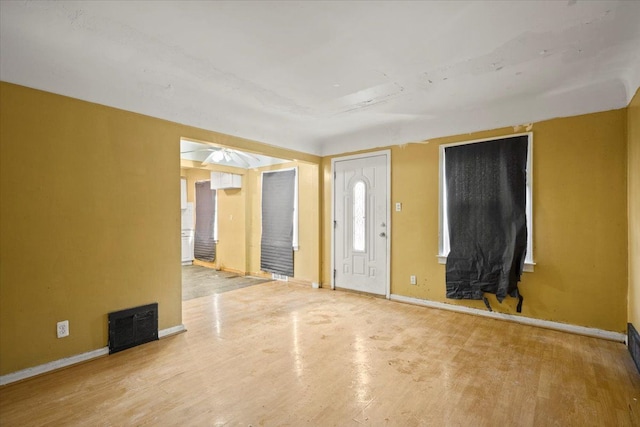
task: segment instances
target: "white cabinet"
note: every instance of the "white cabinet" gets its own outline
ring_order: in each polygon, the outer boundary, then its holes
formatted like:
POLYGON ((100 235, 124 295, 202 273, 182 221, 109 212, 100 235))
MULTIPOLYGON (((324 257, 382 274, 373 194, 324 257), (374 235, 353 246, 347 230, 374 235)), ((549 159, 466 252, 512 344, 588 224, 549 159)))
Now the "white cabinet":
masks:
POLYGON ((191 265, 194 259, 194 230, 182 230, 181 236, 182 260, 182 265, 191 265))
POLYGON ((220 189, 237 189, 241 188, 242 184, 242 176, 235 174, 220 172, 211 172, 211 189, 217 190, 220 189))
POLYGON ((186 209, 187 207, 187 180, 183 178, 181 178, 181 209, 186 209))
POLYGON ((181 210, 181 230, 194 230, 194 202, 187 202, 186 208, 181 210))

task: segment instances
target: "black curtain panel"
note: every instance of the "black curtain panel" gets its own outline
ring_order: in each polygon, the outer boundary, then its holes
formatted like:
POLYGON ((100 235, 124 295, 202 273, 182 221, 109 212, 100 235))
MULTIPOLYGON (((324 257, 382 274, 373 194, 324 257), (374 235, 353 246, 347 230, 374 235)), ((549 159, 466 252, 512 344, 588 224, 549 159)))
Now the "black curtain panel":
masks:
POLYGON ((215 211, 216 190, 212 190, 209 181, 203 182, 196 182, 196 219, 195 224, 194 255, 196 259, 203 261, 211 262, 215 260, 216 252, 216 247, 214 239, 215 211))
POLYGON ((450 246, 446 267, 446 297, 456 299, 483 299, 483 292, 494 293, 500 302, 508 295, 519 298, 518 284, 523 269, 527 245, 526 196, 526 171, 528 144, 527 135, 445 148, 445 177, 450 246))
POLYGON ((294 212, 295 170, 262 173, 262 226, 261 249, 261 270, 268 272, 289 276, 294 276, 293 251, 293 218, 294 212))

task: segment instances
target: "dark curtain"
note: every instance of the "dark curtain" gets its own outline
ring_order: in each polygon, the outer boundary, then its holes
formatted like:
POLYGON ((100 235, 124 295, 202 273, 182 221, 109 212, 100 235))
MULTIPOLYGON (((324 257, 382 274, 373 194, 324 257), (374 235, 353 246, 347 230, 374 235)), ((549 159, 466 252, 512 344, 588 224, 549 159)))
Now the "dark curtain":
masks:
POLYGON ((262 226, 261 249, 261 270, 273 273, 289 276, 294 276, 293 253, 293 225, 295 178, 295 170, 262 173, 262 226))
POLYGON ((456 299, 483 299, 483 292, 494 293, 500 302, 508 295, 519 298, 518 283, 523 269, 527 244, 526 205, 526 172, 528 136, 521 136, 492 141, 449 147, 445 148, 445 172, 448 221, 451 250, 447 258, 446 271, 446 297, 456 299))
POLYGON ((215 260, 216 252, 216 247, 214 239, 215 211, 215 205, 216 191, 212 190, 209 181, 203 182, 196 182, 196 219, 195 226, 194 255, 196 259, 203 261, 211 262, 215 260))

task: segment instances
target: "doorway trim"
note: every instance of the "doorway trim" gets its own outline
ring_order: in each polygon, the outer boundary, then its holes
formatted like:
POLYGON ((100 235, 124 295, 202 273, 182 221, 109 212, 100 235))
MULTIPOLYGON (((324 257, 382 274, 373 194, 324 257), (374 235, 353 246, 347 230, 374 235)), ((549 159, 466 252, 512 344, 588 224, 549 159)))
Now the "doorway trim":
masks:
POLYGON ((331 158, 331 221, 330 225, 331 233, 331 264, 330 277, 331 289, 335 291, 335 276, 334 272, 336 267, 335 260, 335 197, 336 191, 335 186, 336 178, 335 163, 339 161, 352 160, 384 155, 386 158, 386 198, 385 202, 387 207, 386 214, 387 233, 386 246, 386 257, 385 298, 390 299, 390 287, 391 267, 390 263, 391 255, 391 238, 392 234, 391 211, 391 149, 382 150, 331 158))

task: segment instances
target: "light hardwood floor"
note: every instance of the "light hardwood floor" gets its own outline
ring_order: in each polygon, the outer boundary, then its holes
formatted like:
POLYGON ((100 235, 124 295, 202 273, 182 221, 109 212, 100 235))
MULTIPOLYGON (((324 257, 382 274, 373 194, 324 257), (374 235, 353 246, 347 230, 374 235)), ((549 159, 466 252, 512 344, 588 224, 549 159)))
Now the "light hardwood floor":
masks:
POLYGON ((94 426, 216 426, 220 425, 269 426, 279 425, 302 426, 553 426, 640 426, 640 378, 623 344, 457 313, 402 304, 376 298, 285 283, 272 282, 184 302, 184 321, 188 332, 5 387, 0 388, 0 426, 61 425, 94 426))

